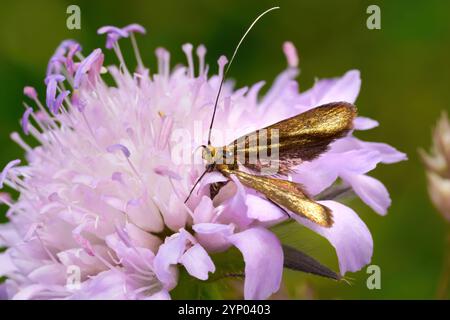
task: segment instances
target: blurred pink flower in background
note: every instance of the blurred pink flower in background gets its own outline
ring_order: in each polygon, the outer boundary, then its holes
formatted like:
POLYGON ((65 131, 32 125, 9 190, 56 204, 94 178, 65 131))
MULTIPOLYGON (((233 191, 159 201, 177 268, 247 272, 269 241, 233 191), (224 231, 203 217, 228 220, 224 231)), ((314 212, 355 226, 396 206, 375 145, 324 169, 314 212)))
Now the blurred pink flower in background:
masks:
MULTIPOLYGON (((279 289, 283 270, 283 252, 280 241, 268 228, 288 218, 280 209, 234 179, 224 187, 213 200, 209 195, 209 184, 227 179, 217 172, 206 176, 187 204, 183 202, 204 167, 196 147, 205 144, 215 98, 227 61, 225 57, 218 59, 218 73, 208 77, 209 67, 205 62, 206 49, 201 44, 195 51, 191 44, 182 45, 188 61, 186 66, 170 67, 170 53, 163 48, 156 49, 157 70, 150 70, 143 65, 133 33, 146 33, 142 26, 132 25, 123 28, 105 27, 98 30, 107 35, 107 47, 115 50, 120 66, 103 67, 103 52, 98 48, 84 58, 78 44, 71 40, 63 42, 50 61, 46 81, 46 109, 32 87, 26 87, 23 93, 35 102, 37 110, 27 106, 21 122, 24 134, 35 138, 40 145, 32 149, 17 132, 11 136, 26 152, 27 163, 22 165, 16 160, 6 165, 0 176, 0 186, 17 190, 21 195, 14 201, 5 193, 1 194, 0 201, 9 206, 7 215, 10 222, 0 226, 0 246, 8 248, 0 256, 0 276, 8 277, 0 290, 0 296, 16 299, 165 299, 176 285, 180 265, 193 277, 205 280, 221 266, 215 265, 209 254, 235 246, 241 251, 245 264, 245 299, 265 299, 279 289), (137 72, 130 72, 119 48, 118 39, 130 37, 137 59, 137 72), (175 145, 185 145, 186 136, 193 162, 181 164, 174 160, 175 145), (81 271, 79 287, 67 286, 68 270, 73 265, 81 271), (109 86, 102 78, 113 77, 116 86, 109 86), (195 135, 199 123, 204 134, 195 135)), ((340 101, 355 102, 361 83, 359 71, 353 70, 338 78, 317 81, 312 89, 299 94, 296 80, 298 57, 293 44, 287 43, 283 46, 289 65, 275 80, 269 91, 262 98, 258 94, 265 82, 234 90, 230 82, 226 82, 219 101, 214 132, 231 131, 234 139, 247 133, 329 102, 340 101)), ((379 163, 392 163, 407 159, 405 155, 386 144, 361 141, 351 135, 332 144, 330 150, 314 161, 302 163, 290 178, 304 185, 311 195, 315 196, 332 186, 339 178, 376 212, 385 215, 390 204, 389 194, 381 182, 367 175, 379 163)), ((373 249, 372 237, 365 224, 352 209, 329 198, 321 202, 332 210, 335 222, 332 228, 324 228, 302 218, 296 220, 328 239, 336 249, 341 274, 357 271, 370 262, 373 249)), ((355 130, 367 130, 379 125, 375 120, 360 117, 355 120, 355 130)))

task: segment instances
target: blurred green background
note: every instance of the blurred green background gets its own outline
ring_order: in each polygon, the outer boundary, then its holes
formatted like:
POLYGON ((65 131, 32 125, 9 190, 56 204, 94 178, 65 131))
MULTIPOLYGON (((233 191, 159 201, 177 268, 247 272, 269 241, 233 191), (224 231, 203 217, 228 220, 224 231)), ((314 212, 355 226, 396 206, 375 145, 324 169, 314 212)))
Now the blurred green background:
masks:
MULTIPOLYGON (((96 35, 97 27, 109 24, 120 26, 135 22, 145 25, 149 34, 138 39, 143 58, 151 67, 155 66, 154 49, 162 45, 172 52, 172 62, 185 62, 180 46, 184 43, 205 44, 208 49, 207 61, 213 68, 220 53, 230 56, 238 39, 255 16, 272 5, 280 5, 282 9, 269 15, 256 26, 242 47, 229 74, 241 87, 263 79, 271 81, 286 65, 280 46, 286 40, 294 41, 299 52, 302 73, 299 78, 301 91, 311 86, 315 78, 340 76, 349 69, 360 69, 362 76, 362 89, 357 102, 360 114, 377 119, 381 125, 376 129, 356 134, 362 139, 387 142, 409 155, 409 161, 377 168, 373 175, 383 181, 389 189, 393 202, 387 217, 380 217, 357 199, 349 203, 361 216, 372 232, 374 240, 374 254, 372 263, 381 266, 382 290, 369 290, 366 286, 366 270, 351 275, 353 285, 339 283, 289 271, 285 273, 286 286, 285 293, 294 298, 369 299, 434 299, 442 267, 446 225, 428 200, 424 171, 417 154, 417 148, 430 146, 430 131, 442 110, 450 110, 450 22, 450 2, 438 0, 432 1, 243 1, 58 1, 41 0, 37 1, 2 1, 0 15, 0 167, 12 159, 22 157, 22 152, 9 138, 10 132, 20 129, 18 122, 23 110, 23 85, 33 85, 44 96, 43 80, 48 59, 62 39, 74 38, 83 45, 85 52, 104 45, 104 38, 96 35), (79 4, 82 14, 82 29, 70 31, 66 27, 66 7, 71 4, 79 4), (367 30, 366 25, 366 7, 375 3, 381 7, 381 30, 367 30)), ((333 248, 323 239, 297 225, 281 231, 280 238, 303 249, 337 271, 337 263, 333 248)), ((113 55, 109 54, 107 62, 113 62, 113 55)))

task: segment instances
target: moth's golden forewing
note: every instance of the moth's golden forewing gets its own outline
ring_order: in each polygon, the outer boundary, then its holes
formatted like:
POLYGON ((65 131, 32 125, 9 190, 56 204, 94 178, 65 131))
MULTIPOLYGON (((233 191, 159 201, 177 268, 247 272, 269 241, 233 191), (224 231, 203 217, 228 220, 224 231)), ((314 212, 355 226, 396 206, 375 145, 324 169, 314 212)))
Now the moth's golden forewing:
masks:
POLYGON ((329 227, 333 225, 332 213, 330 209, 314 201, 307 196, 298 184, 289 181, 273 178, 266 176, 258 176, 237 170, 233 170, 225 165, 217 167, 225 176, 235 175, 240 182, 247 187, 251 188, 265 195, 270 200, 294 213, 306 218, 324 227, 329 227))
POLYGON ((345 136, 353 127, 353 121, 356 116, 356 107, 352 104, 345 102, 334 102, 317 107, 295 116, 248 134, 234 141, 229 145, 225 147, 228 153, 231 151, 237 155, 237 161, 252 170, 261 171, 261 163, 256 163, 249 161, 249 154, 257 154, 270 155, 273 148, 278 148, 279 164, 279 173, 286 174, 292 166, 297 165, 304 161, 312 160, 328 149, 329 144, 335 140, 345 136), (274 128, 278 133, 278 143, 271 142, 274 128), (261 132, 267 135, 267 143, 264 144, 260 142, 261 132), (244 160, 241 155, 245 155, 244 160))

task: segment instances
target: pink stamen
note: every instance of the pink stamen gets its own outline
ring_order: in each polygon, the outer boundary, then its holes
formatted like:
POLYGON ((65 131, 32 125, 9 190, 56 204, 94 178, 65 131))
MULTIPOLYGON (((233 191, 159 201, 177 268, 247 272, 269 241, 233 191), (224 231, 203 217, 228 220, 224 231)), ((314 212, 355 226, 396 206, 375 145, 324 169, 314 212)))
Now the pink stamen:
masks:
POLYGON ((175 172, 171 170, 166 166, 162 165, 160 165, 156 167, 155 166, 154 171, 155 173, 162 176, 166 176, 173 179, 177 180, 181 180, 182 179, 180 175, 175 172))
POLYGON ((224 73, 224 69, 227 63, 228 63, 228 58, 227 60, 226 56, 222 55, 223 56, 220 56, 218 60, 219 72, 218 71, 219 78, 222 78, 224 73))
POLYGON ((25 135, 29 135, 29 118, 32 113, 33 113, 33 109, 31 108, 27 108, 22 117, 21 121, 21 125, 23 130, 25 134, 25 135))
POLYGON ((35 88, 34 88, 30 86, 26 86, 23 91, 24 95, 25 95, 31 99, 37 99, 37 95, 38 96, 36 91, 35 88))
POLYGON ((114 153, 117 151, 121 151, 126 158, 128 158, 132 155, 131 154, 128 148, 121 144, 115 144, 107 147, 107 151, 110 153, 114 153))
POLYGON ((283 50, 286 57, 287 58, 288 66, 293 68, 297 68, 299 64, 299 60, 298 56, 297 51, 293 43, 289 41, 283 43, 283 50))
POLYGON ((189 75, 190 77, 194 77, 194 66, 193 59, 192 55, 193 45, 189 43, 187 43, 182 46, 182 49, 185 54, 187 58, 189 71, 189 75))
POLYGON ((196 52, 199 59, 199 74, 200 76, 204 74, 205 60, 205 56, 207 51, 205 46, 202 44, 198 46, 196 52))
POLYGON ((3 188, 3 184, 6 179, 7 175, 8 175, 9 171, 21 163, 22 162, 18 159, 15 160, 11 161, 4 167, 4 168, 0 174, 0 188, 1 190, 3 188))

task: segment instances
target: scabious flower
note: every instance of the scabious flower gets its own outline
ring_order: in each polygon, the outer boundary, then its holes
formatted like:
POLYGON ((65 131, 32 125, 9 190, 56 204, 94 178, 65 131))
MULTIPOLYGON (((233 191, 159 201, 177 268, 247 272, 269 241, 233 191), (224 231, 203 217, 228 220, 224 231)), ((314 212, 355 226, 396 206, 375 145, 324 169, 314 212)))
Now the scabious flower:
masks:
MULTIPOLYGON (((283 268, 283 252, 280 241, 269 228, 288 218, 280 209, 233 178, 212 200, 208 189, 211 183, 227 181, 225 177, 214 171, 203 179, 186 204, 184 200, 204 168, 198 146, 206 143, 213 105, 227 61, 224 56, 218 59, 218 72, 210 77, 205 60, 206 49, 202 44, 196 48, 199 66, 195 68, 194 47, 189 43, 182 47, 187 57, 187 65, 170 68, 170 53, 162 48, 156 49, 157 70, 150 70, 143 65, 134 36, 135 32, 146 33, 141 26, 131 25, 124 28, 104 27, 98 31, 107 35, 107 47, 115 50, 120 66, 103 67, 103 50, 97 49, 85 57, 76 41, 64 41, 49 63, 47 78, 46 109, 32 87, 25 87, 24 94, 35 102, 37 109, 27 105, 21 123, 24 133, 36 139, 39 145, 33 148, 16 132, 11 136, 26 152, 26 163, 15 160, 6 165, 0 175, 0 186, 18 191, 20 195, 16 201, 3 192, 0 200, 9 207, 7 214, 10 222, 0 226, 0 246, 8 248, 0 256, 0 275, 8 278, 0 290, 0 296, 17 299, 166 299, 176 285, 179 269, 184 268, 191 277, 205 280, 222 266, 215 265, 210 254, 227 250, 233 246, 241 251, 245 264, 244 296, 248 299, 265 299, 279 289, 283 268), (137 72, 130 72, 119 48, 118 39, 131 37, 137 60, 137 72), (104 77, 112 77, 116 85, 108 85, 104 77)), ((230 140, 322 104, 335 101, 355 102, 360 86, 359 71, 348 71, 343 77, 318 81, 311 90, 299 93, 296 81, 298 58, 294 45, 287 43, 283 46, 289 64, 262 98, 259 94, 264 82, 236 90, 226 81, 219 100, 213 137, 213 145, 224 145, 219 133, 228 131, 230 140)), ((302 163, 290 178, 304 185, 312 196, 322 194, 339 178, 378 213, 385 214, 390 204, 389 195, 382 183, 366 174, 379 163, 391 163, 406 159, 405 155, 385 144, 360 141, 351 134, 332 144, 330 150, 314 161, 302 163)), ((341 273, 358 271, 371 260, 373 243, 369 230, 352 209, 331 199, 319 201, 332 210, 335 222, 332 228, 325 228, 301 218, 297 221, 327 238, 336 249, 341 273)), ((359 117, 355 121, 356 130, 371 129, 378 124, 373 120, 359 117)))
POLYGON ((426 171, 428 183, 428 189, 430 197, 434 205, 437 209, 448 222, 450 222, 450 124, 446 113, 443 113, 437 124, 433 134, 433 144, 431 150, 431 154, 428 154, 422 150, 420 152, 423 161, 426 167, 426 171))

